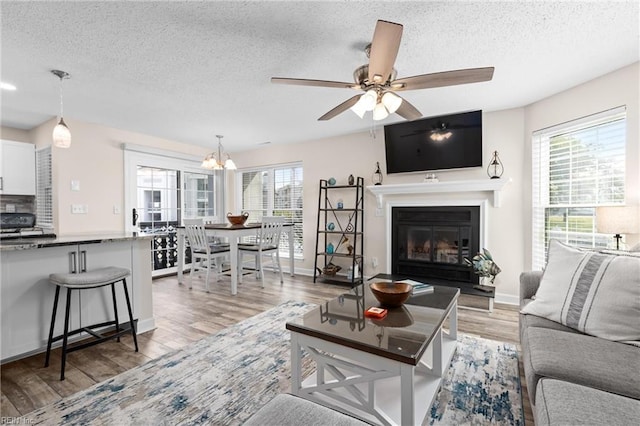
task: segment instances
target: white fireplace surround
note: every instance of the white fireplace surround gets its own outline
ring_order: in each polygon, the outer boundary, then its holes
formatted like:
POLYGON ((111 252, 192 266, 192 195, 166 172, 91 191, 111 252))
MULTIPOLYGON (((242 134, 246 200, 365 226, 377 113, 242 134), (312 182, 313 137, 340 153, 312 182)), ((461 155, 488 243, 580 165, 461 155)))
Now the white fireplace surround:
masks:
POLYGON ((495 207, 500 207, 500 192, 512 179, 508 179, 493 179, 456 181, 432 183, 417 183, 367 186, 368 190, 376 196, 378 209, 383 209, 384 195, 395 196, 386 202, 384 213, 386 219, 385 223, 386 257, 386 264, 390 267, 392 261, 391 251, 392 213, 392 208, 397 207, 466 206, 480 206, 479 248, 489 247, 488 219, 489 203, 490 199, 495 207), (474 198, 464 199, 450 199, 438 198, 433 194, 451 194, 453 193, 472 193, 474 198), (414 196, 402 199, 394 197, 398 195, 412 195, 414 196), (417 199, 415 195, 424 196, 417 199))
POLYGON ((500 207, 500 195, 503 188, 513 180, 510 177, 505 179, 490 179, 453 181, 426 183, 418 183, 379 185, 366 186, 368 190, 375 195, 378 208, 383 208, 384 195, 421 194, 448 193, 477 192, 484 192, 491 197, 494 207, 500 207))

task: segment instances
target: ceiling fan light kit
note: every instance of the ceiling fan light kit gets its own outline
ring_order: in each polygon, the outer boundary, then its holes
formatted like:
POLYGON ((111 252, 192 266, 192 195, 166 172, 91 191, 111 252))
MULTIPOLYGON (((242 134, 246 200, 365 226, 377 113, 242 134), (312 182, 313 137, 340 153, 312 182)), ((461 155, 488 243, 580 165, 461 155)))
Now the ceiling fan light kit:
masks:
POLYGON ((324 114, 317 120, 324 121, 330 119, 349 109, 362 119, 368 110, 373 112, 373 120, 382 120, 390 114, 396 113, 409 121, 423 116, 413 105, 393 92, 398 91, 432 88, 488 81, 493 78, 494 67, 465 69, 433 73, 404 78, 396 79, 397 72, 393 66, 399 50, 403 28, 401 24, 386 21, 378 20, 376 26, 372 42, 364 49, 370 62, 359 67, 352 73, 356 84, 332 81, 274 77, 270 80, 274 83, 283 84, 337 88, 347 88, 364 91, 366 93, 351 98, 324 114))

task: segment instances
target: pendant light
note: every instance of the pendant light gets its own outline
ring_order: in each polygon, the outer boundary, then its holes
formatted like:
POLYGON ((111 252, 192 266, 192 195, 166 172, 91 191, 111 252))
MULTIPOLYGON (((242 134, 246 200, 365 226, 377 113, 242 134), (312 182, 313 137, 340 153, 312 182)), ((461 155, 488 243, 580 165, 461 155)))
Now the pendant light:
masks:
POLYGON ((53 146, 60 148, 69 148, 71 144, 71 136, 70 131, 65 123, 63 119, 63 96, 62 83, 64 79, 69 79, 71 75, 64 71, 58 70, 51 70, 51 73, 58 77, 60 80, 60 119, 57 125, 54 127, 52 135, 53 139, 53 146))
POLYGON ((212 170, 220 170, 224 169, 231 170, 236 170, 237 167, 231 158, 229 154, 223 152, 223 147, 221 143, 222 135, 216 135, 216 138, 218 138, 218 146, 217 153, 215 152, 210 153, 202 162, 201 167, 206 168, 212 170), (223 154, 226 158, 223 162, 223 154))

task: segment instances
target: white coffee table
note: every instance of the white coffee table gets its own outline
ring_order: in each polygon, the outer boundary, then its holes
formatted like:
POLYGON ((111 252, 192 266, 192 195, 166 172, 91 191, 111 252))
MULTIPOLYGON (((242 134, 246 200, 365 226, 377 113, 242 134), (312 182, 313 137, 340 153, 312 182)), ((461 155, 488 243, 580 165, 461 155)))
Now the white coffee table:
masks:
POLYGON ((391 310, 384 320, 374 320, 364 317, 360 310, 379 305, 365 283, 311 311, 299 318, 286 324, 291 333, 292 393, 299 396, 353 416, 373 424, 397 424, 406 425, 421 424, 428 414, 456 348, 457 330, 457 301, 459 289, 436 286, 434 292, 413 297, 402 307, 391 310), (302 382, 302 354, 307 352, 316 368, 316 373, 302 382), (449 330, 442 328, 447 318, 449 322, 449 330))

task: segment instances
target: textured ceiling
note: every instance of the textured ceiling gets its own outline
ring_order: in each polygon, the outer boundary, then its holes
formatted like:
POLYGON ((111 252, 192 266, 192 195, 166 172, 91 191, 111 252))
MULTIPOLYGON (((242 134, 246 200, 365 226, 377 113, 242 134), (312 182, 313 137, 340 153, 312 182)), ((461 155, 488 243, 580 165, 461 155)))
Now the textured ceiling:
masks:
MULTIPOLYGON (((372 38, 376 20, 383 19, 405 25, 396 65, 398 78, 453 69, 495 66, 492 82, 406 92, 401 94, 427 116, 476 109, 488 111, 523 106, 639 60, 639 7, 637 1, 457 2, 367 2, 363 1, 285 2, 250 1, 110 2, 11 2, 1 1, 1 80, 17 85, 18 91, 1 93, 2 126, 30 129, 59 114, 59 82, 48 70, 61 68, 73 77, 64 83, 64 117, 203 146, 215 146, 214 134, 223 134, 226 151, 249 149, 263 142, 288 143, 363 131, 371 128, 371 113, 363 119, 348 111, 327 122, 317 122, 318 117, 353 95, 352 90, 278 85, 269 83, 271 76, 351 81, 353 70, 368 61, 362 49, 372 38)), ((398 115, 390 115, 381 125, 402 120, 398 115)))

